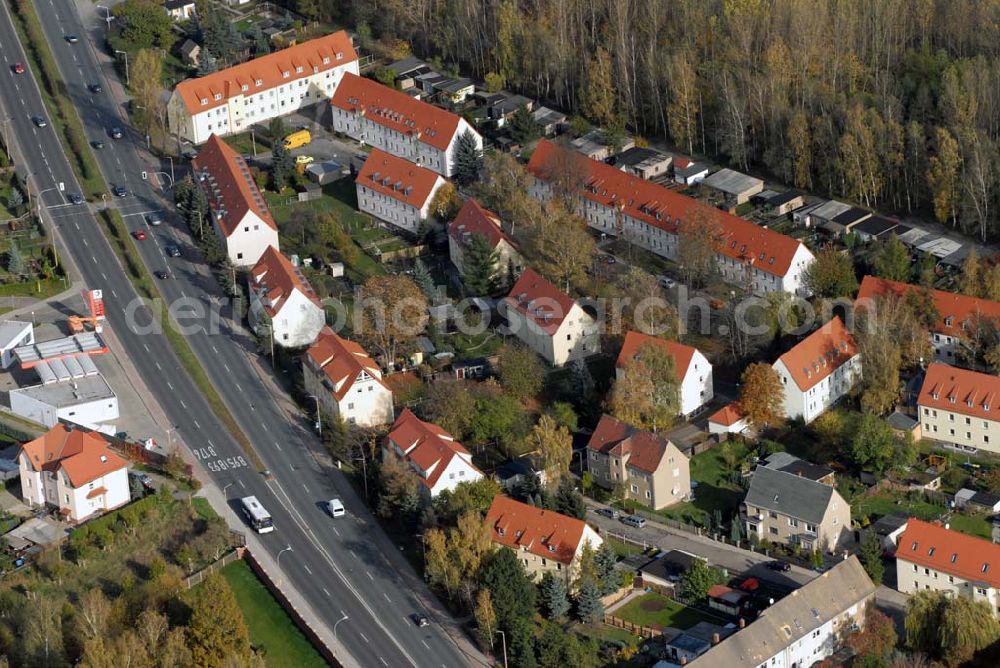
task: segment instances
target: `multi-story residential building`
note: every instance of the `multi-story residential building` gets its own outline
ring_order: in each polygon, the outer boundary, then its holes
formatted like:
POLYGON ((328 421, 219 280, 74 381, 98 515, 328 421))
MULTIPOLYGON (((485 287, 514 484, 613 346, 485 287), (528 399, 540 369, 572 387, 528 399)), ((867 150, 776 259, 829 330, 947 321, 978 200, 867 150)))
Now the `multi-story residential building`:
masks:
POLYGON ((102 433, 58 423, 45 434, 23 445, 18 456, 22 497, 30 506, 50 506, 58 509, 61 516, 75 523, 126 504, 130 499, 127 462, 110 450, 106 437, 102 433))
POLYGON ((407 408, 399 415, 382 444, 383 458, 395 457, 410 467, 417 475, 422 484, 422 489, 426 496, 433 498, 445 490, 452 490, 462 482, 474 482, 484 476, 472 462, 472 456, 453 436, 435 424, 422 421, 407 408))
POLYGON ((516 337, 554 366, 561 366, 569 361, 584 358, 600 352, 600 333, 595 319, 584 311, 575 301, 531 269, 526 268, 507 296, 500 302, 499 311, 506 317, 509 329, 516 337))
POLYGON ((639 358, 640 350, 644 345, 651 345, 663 350, 674 362, 675 369, 680 385, 680 415, 691 415, 714 398, 712 365, 702 352, 691 346, 637 332, 631 331, 626 334, 623 345, 616 362, 616 374, 619 378, 629 361, 639 358))
POLYGON ((269 247, 279 248, 278 229, 264 200, 243 158, 219 137, 212 135, 192 162, 192 169, 196 180, 205 192, 211 212, 211 221, 231 263, 237 266, 253 266, 269 247))
POLYGON ((620 484, 627 498, 633 499, 654 509, 660 509, 684 500, 691 492, 689 465, 687 457, 668 439, 626 424, 609 415, 603 415, 588 443, 587 466, 594 475, 594 482, 609 490, 620 484))
POLYGON ((330 98, 346 73, 358 74, 358 59, 347 32, 339 31, 322 37, 316 38, 220 71, 178 83, 167 104, 168 125, 172 134, 194 144, 201 144, 213 134, 226 135, 244 132, 253 124, 264 123, 273 118, 287 115, 330 98))
POLYGON ((589 226, 605 234, 625 238, 636 245, 675 262, 683 261, 679 254, 679 230, 685 221, 714 228, 718 244, 716 255, 719 273, 725 281, 757 294, 779 291, 805 293, 804 275, 814 256, 800 241, 757 225, 659 185, 564 149, 549 141, 542 139, 527 166, 534 178, 531 194, 544 201, 552 196, 553 184, 579 187, 575 210, 589 226))
POLYGON ((530 577, 537 580, 547 571, 563 577, 567 583, 572 583, 579 570, 579 562, 585 546, 589 545, 592 550, 597 550, 603 543, 602 538, 583 521, 552 511, 522 503, 503 495, 496 495, 484 519, 490 533, 490 538, 494 545, 511 548, 522 563, 530 577))
POLYGON ((460 274, 465 274, 464 251, 466 246, 476 234, 485 239, 496 254, 496 261, 494 267, 494 277, 499 280, 507 280, 520 274, 524 265, 524 261, 514 240, 503 231, 500 219, 496 214, 482 207, 476 199, 468 198, 448 228, 449 252, 450 259, 460 274))
POLYGON ((802 668, 815 665, 836 652, 853 627, 863 628, 868 607, 874 603, 876 588, 857 558, 851 556, 763 610, 756 619, 693 660, 690 665, 697 668, 802 668))
POLYGON ((435 193, 447 182, 433 171, 418 166, 406 160, 376 149, 371 152, 359 173, 356 180, 357 197, 359 209, 381 220, 411 233, 416 233, 420 225, 431 217, 430 209, 435 193))
POLYGON ((910 517, 896 544, 896 561, 897 587, 900 592, 911 594, 926 590, 946 592, 951 597, 964 597, 987 603, 994 616, 1000 616, 1000 546, 990 541, 948 529, 948 525, 942 526, 910 517))
POLYGON ((855 341, 839 317, 835 316, 827 323, 809 335, 780 357, 772 366, 781 379, 784 389, 783 405, 786 418, 801 419, 807 424, 816 418, 852 389, 861 378, 861 358, 855 341))
POLYGON ((1000 452, 1000 377, 991 374, 976 372, 933 362, 927 368, 917 401, 922 436, 966 450, 982 449, 991 452, 1000 452))
POLYGON ((303 380, 305 391, 316 398, 323 413, 333 419, 368 427, 391 423, 393 419, 393 393, 382 379, 382 371, 361 346, 354 342, 343 338, 328 327, 323 327, 316 340, 308 349, 303 359, 303 380))
POLYGON ((298 268, 278 250, 272 246, 267 249, 250 272, 249 292, 250 296, 249 322, 257 335, 270 335, 275 344, 290 348, 310 345, 325 325, 325 314, 322 304, 311 285, 298 268))
POLYGON ((962 348, 972 332, 982 326, 993 327, 1000 325, 1000 302, 940 290, 930 289, 871 276, 864 276, 855 303, 855 309, 873 308, 879 296, 903 298, 912 292, 926 292, 936 312, 936 317, 930 328, 929 334, 936 360, 950 364, 962 364, 962 348))
POLYGON ((463 118, 372 80, 349 74, 344 77, 331 100, 332 130, 346 134, 354 139, 450 178, 454 174, 456 145, 460 136, 469 131, 474 136, 478 147, 482 149, 482 138, 463 118))
POLYGON ((747 534, 763 541, 798 546, 807 551, 818 550, 834 552, 851 527, 850 506, 832 486, 792 473, 757 465, 751 479, 751 483, 741 509, 745 517, 747 534))

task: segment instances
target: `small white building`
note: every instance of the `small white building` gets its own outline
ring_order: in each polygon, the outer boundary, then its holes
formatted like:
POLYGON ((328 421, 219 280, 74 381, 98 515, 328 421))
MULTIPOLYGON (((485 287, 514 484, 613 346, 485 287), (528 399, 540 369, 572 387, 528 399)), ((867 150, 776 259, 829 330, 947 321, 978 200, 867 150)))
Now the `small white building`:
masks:
POLYGON ((73 379, 15 389, 9 391, 10 412, 51 428, 63 420, 92 428, 114 422, 120 417, 118 397, 102 375, 96 374, 73 379))
POLYGON ((784 386, 784 398, 783 403, 785 416, 790 419, 802 418, 808 424, 821 414, 852 389, 862 376, 861 358, 855 341, 839 317, 835 316, 780 357, 773 365, 784 386))
POLYGON ((308 349, 303 359, 303 378, 305 391, 318 399, 321 412, 330 418, 367 427, 391 423, 393 419, 393 394, 382 378, 382 371, 361 346, 354 342, 343 338, 328 327, 324 327, 316 340, 308 349))
POLYGON ((464 249, 475 235, 483 236, 496 254, 496 262, 494 266, 494 278, 508 278, 511 270, 516 277, 522 270, 525 263, 515 241, 503 231, 500 219, 496 214, 483 208, 475 198, 468 198, 457 215, 448 228, 449 252, 450 259, 460 274, 464 274, 466 270, 464 263, 464 249))
POLYGON ((274 344, 291 348, 309 345, 314 341, 325 324, 325 312, 317 295, 298 267, 292 265, 289 259, 272 246, 267 249, 251 271, 249 288, 250 298, 249 319, 251 326, 258 335, 266 335, 270 329, 274 344))
POLYGON ((689 416, 714 398, 712 367, 706 356, 696 348, 676 342, 636 332, 630 331, 626 335, 623 345, 616 362, 616 374, 619 378, 630 361, 639 358, 641 348, 645 345, 654 346, 664 351, 673 361, 680 385, 680 414, 689 416))
POLYGON ((708 166, 702 163, 695 162, 689 159, 681 157, 676 157, 673 162, 674 170, 674 181, 680 184, 690 186, 701 182, 707 177, 709 170, 708 166))
POLYGON ((279 248, 278 229, 264 200, 242 156, 230 147, 218 135, 212 135, 192 162, 194 177, 206 194, 211 212, 211 221, 231 263, 237 266, 253 266, 269 247, 279 248))
POLYGON ((393 424, 382 445, 383 459, 394 457, 406 464, 416 473, 422 484, 423 493, 432 498, 446 490, 452 490, 462 482, 474 482, 483 477, 483 473, 472 463, 472 455, 453 436, 438 426, 421 420, 407 408, 400 415, 393 424))
POLYGON ((23 445, 18 457, 20 472, 22 498, 28 505, 55 507, 67 521, 76 523, 126 504, 130 499, 127 462, 111 451, 106 437, 96 432, 59 424, 38 438, 23 445))
POLYGON ((184 21, 190 19, 195 16, 196 12, 195 2, 192 0, 164 0, 163 7, 167 14, 175 21, 184 21))
POLYGON ((507 297, 502 300, 498 308, 506 318, 511 333, 551 364, 555 366, 561 366, 570 361, 591 356, 600 352, 600 333, 596 320, 588 314, 570 297, 531 269, 527 267, 515 284, 507 297))
POLYGON ((0 323, 0 365, 4 369, 9 368, 11 364, 15 362, 14 349, 21 346, 29 345, 34 343, 34 332, 32 323, 15 320, 8 320, 0 323))
POLYGON ((712 414, 708 419, 708 430, 710 434, 739 434, 744 432, 748 429, 749 425, 746 415, 741 409, 737 402, 731 402, 712 414))
POLYGON ((375 149, 368 157, 356 179, 358 207, 361 211, 410 233, 416 233, 420 225, 431 217, 430 207, 436 193, 446 182, 439 174, 389 153, 375 149))

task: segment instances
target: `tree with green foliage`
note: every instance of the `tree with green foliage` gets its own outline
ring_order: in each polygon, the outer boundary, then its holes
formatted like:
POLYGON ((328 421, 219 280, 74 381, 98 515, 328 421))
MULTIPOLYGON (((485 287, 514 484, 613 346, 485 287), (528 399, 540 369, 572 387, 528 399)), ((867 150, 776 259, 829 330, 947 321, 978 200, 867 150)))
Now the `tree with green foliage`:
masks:
POLYGON ((559 426, 567 428, 571 433, 577 431, 578 427, 578 417, 573 407, 570 403, 562 401, 555 401, 544 410, 555 422, 559 426))
POLYGON ((515 141, 523 145, 535 140, 539 137, 539 128, 526 105, 521 105, 514 113, 509 124, 511 136, 515 141))
POLYGON ((378 513, 383 517, 390 517, 398 513, 410 514, 416 511, 419 505, 419 481, 416 475, 409 467, 402 463, 395 457, 388 457, 379 466, 379 499, 377 507, 378 513))
POLYGON ((470 417, 468 434, 470 442, 479 444, 494 441, 501 443, 508 449, 520 442, 526 430, 528 415, 524 406, 516 399, 501 392, 486 392, 475 401, 475 413, 470 417))
POLYGON ((830 298, 853 297, 859 287, 851 256, 831 246, 827 246, 819 251, 806 270, 805 279, 806 287, 819 297, 830 298))
POLYGON ((554 495, 552 495, 551 502, 543 505, 562 514, 582 520, 586 518, 586 506, 581 494, 576 489, 574 481, 571 477, 563 477, 554 495))
POLYGON ((890 235, 889 239, 881 243, 876 253, 873 263, 874 272, 878 277, 899 282, 908 282, 912 273, 910 253, 896 235, 890 235))
POLYGON ((501 386, 510 395, 521 401, 525 401, 538 395, 544 385, 545 377, 545 369, 536 353, 526 346, 519 344, 506 344, 500 351, 497 372, 501 386))
POLYGON ((476 621, 477 633, 481 647, 493 647, 493 637, 497 629, 497 620, 495 611, 493 607, 491 594, 489 589, 484 587, 480 589, 477 595, 476 604, 474 610, 474 616, 476 621))
POLYGON ((594 563, 601 595, 605 596, 618 590, 621 581, 617 571, 616 566, 618 560, 617 555, 606 541, 596 551, 594 555, 594 563))
POLYGON ((865 623, 864 628, 851 634, 848 638, 847 642, 856 655, 851 665, 857 668, 889 668, 891 656, 898 641, 898 637, 892 619, 877 609, 871 604, 865 612, 865 623))
POLYGON ((11 213, 17 213, 24 202, 24 198, 21 190, 16 186, 12 186, 10 194, 7 201, 7 206, 11 213))
POLYGON ((391 68, 383 66, 384 67, 377 67, 373 73, 373 78, 381 84, 390 88, 397 88, 396 79, 396 74, 391 68))
POLYGON ((923 652, 933 659, 938 659, 950 666, 957 666, 970 660, 974 654, 1000 640, 1000 627, 988 603, 964 597, 951 597, 947 593, 938 591, 921 591, 908 598, 904 623, 906 634, 906 643, 911 650, 923 652))
POLYGON ((461 277, 467 293, 473 296, 491 296, 497 292, 499 286, 497 273, 499 258, 499 254, 483 234, 472 234, 462 245, 462 272, 461 277))
POLYGON ((234 24, 226 13, 212 5, 206 3, 199 21, 201 28, 203 49, 207 49, 228 65, 233 63, 233 56, 243 48, 243 38, 236 30, 234 24))
POLYGON ((872 581, 877 585, 881 584, 883 579, 885 568, 882 558, 883 547, 879 536, 873 532, 869 532, 865 539, 862 543, 860 557, 861 562, 872 581))
POLYGON ((259 23, 254 23, 248 32, 247 36, 252 45, 254 57, 258 57, 271 53, 271 42, 263 32, 259 23))
POLYGON ((885 471, 892 463, 894 452, 895 437, 890 426, 883 420, 870 413, 863 413, 858 421, 851 443, 851 451, 854 461, 861 467, 878 475, 885 471))
POLYGON ((500 485, 491 477, 483 477, 475 481, 463 481, 450 490, 444 490, 434 498, 433 504, 437 518, 444 525, 454 524, 458 517, 469 512, 486 513, 495 497, 502 492, 500 485))
POLYGON ((479 180, 483 167, 483 152, 476 137, 471 130, 467 129, 458 137, 455 148, 455 161, 453 173, 454 180, 460 185, 467 186, 479 180))
POLYGON ((784 418, 783 400, 784 396, 784 388, 778 374, 770 364, 764 363, 755 363, 747 367, 741 376, 739 400, 739 405, 750 423, 759 427, 764 427, 776 424, 784 418))
POLYGON ((540 600, 544 615, 551 620, 558 620, 562 618, 569 612, 570 604, 565 580, 548 571, 543 575, 539 584, 540 600))
POLYGON ((721 582, 721 573, 715 568, 709 566, 705 560, 699 558, 694 560, 682 576, 681 583, 684 596, 690 601, 702 601, 706 598, 711 587, 721 582))
POLYGON ((536 612, 537 590, 516 554, 509 547, 501 547, 487 559, 481 570, 479 580, 480 586, 490 589, 499 628, 512 630, 517 620, 530 620, 536 612))
POLYGON ((622 421, 637 427, 654 431, 669 428, 680 412, 680 383, 673 358, 661 347, 652 343, 642 343, 634 358, 628 360, 615 379, 609 399, 609 408, 612 415, 622 421))
POLYGON ((20 276, 24 271, 24 260, 18 247, 16 241, 12 239, 7 254, 7 261, 6 265, 8 272, 16 276, 20 276))
POLYGON ((576 613, 579 620, 584 623, 595 624, 603 617, 604 609, 599 586, 593 579, 587 578, 581 583, 576 598, 576 613))
POLYGON ((202 49, 199 54, 197 70, 197 75, 200 77, 217 72, 219 70, 218 59, 207 49, 202 49))
POLYGON ((163 9, 160 4, 152 0, 126 0, 114 6, 111 11, 115 18, 114 22, 117 48, 127 51, 153 47, 170 48, 173 43, 173 20, 163 9))
POLYGON ((195 664, 209 668, 216 668, 224 666, 235 657, 247 661, 251 653, 249 635, 244 618, 231 589, 221 574, 213 573, 206 577, 200 586, 199 594, 193 601, 191 616, 187 628, 188 642, 195 664))
POLYGON ((281 192, 287 185, 294 172, 295 166, 294 159, 285 146, 283 141, 279 140, 275 142, 272 152, 271 167, 271 180, 272 189, 276 192, 281 192))
POLYGON ((514 618, 511 623, 504 628, 509 664, 521 668, 536 668, 537 664, 536 653, 536 639, 534 629, 534 624, 530 617, 514 618))
POLYGON ((437 296, 433 276, 421 258, 416 258, 414 266, 413 280, 431 304, 437 296))
POLYGON ((566 428, 557 426, 555 422, 550 416, 543 414, 539 420, 525 437, 523 444, 523 450, 527 453, 532 453, 537 455, 541 461, 545 476, 546 486, 550 489, 556 488, 568 476, 572 455, 572 436, 566 428))

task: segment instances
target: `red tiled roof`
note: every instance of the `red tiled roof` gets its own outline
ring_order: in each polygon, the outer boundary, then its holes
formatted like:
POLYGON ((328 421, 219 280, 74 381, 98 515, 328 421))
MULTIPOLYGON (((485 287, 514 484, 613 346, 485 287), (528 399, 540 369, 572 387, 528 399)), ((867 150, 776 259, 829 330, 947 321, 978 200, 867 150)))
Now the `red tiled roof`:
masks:
POLYGON ((433 195, 439 180, 444 181, 437 173, 408 161, 377 149, 373 149, 365 162, 356 179, 356 183, 363 185, 375 191, 419 209, 423 207, 433 195))
POLYGON ((852 336, 838 316, 834 316, 830 321, 809 335, 790 350, 779 357, 801 391, 805 392, 833 373, 839 367, 858 354, 858 348, 852 336))
POLYGON ((520 552, 522 547, 532 554, 567 565, 571 563, 583 538, 585 525, 583 521, 552 511, 522 503, 503 495, 496 495, 486 515, 485 521, 490 529, 492 541, 520 552))
POLYGON ((102 434, 75 428, 71 429, 60 423, 41 436, 23 445, 22 452, 26 455, 34 470, 54 471, 62 469, 75 489, 109 473, 127 467, 126 461, 111 451, 107 440, 102 434))
MULTIPOLYGON (((976 315, 1000 322, 1000 302, 993 301, 940 290, 930 289, 930 295, 940 318, 931 326, 932 332, 962 339, 965 335, 962 323, 973 322, 976 315)), ((871 276, 864 276, 855 303, 856 308, 863 307, 865 301, 873 300, 879 296, 891 296, 904 297, 910 292, 920 290, 919 286, 912 285, 871 276)))
POLYGON ((544 331, 550 335, 554 335, 575 304, 574 300, 530 268, 526 268, 505 299, 506 303, 532 320, 544 331))
POLYGON ((202 147, 192 162, 195 178, 199 180, 220 226, 227 238, 237 229, 247 213, 252 211, 267 225, 277 231, 277 227, 257 186, 253 179, 243 158, 214 133, 202 147), (220 212, 225 212, 220 218, 220 212))
POLYGON ((499 217, 494 213, 482 207, 475 198, 468 198, 448 228, 449 235, 458 243, 465 244, 468 235, 478 234, 484 236, 494 249, 503 241, 516 248, 516 244, 501 228, 499 217))
POLYGON ((627 466, 652 474, 656 471, 671 444, 667 439, 624 423, 609 415, 604 414, 587 444, 588 449, 621 458, 628 454, 627 466))
POLYGON ((1000 545, 911 517, 897 542, 896 558, 958 577, 971 582, 984 582, 995 588, 1000 588, 1000 545))
POLYGON ((350 38, 344 30, 322 36, 220 71, 178 83, 175 90, 181 97, 189 111, 193 115, 224 105, 229 98, 241 95, 254 95, 314 74, 314 68, 321 72, 335 68, 357 60, 350 38), (301 74, 296 71, 296 67, 303 67, 301 74), (243 85, 248 87, 247 92, 242 89, 243 85), (255 84, 260 79, 261 85, 255 84))
POLYGON ((295 290, 300 292, 317 306, 321 306, 321 302, 312 287, 298 268, 292 265, 291 261, 273 246, 269 246, 251 271, 255 290, 262 293, 265 308, 270 317, 274 317, 295 290))
POLYGON ((798 240, 765 228, 646 180, 619 170, 602 162, 592 160, 576 152, 567 155, 562 148, 544 138, 539 143, 528 164, 528 170, 537 178, 543 181, 551 180, 553 169, 559 169, 565 160, 572 160, 582 180, 580 195, 603 207, 616 207, 622 209, 623 214, 676 235, 680 221, 695 215, 717 228, 718 251, 727 257, 752 264, 756 269, 780 277, 788 274, 794 255, 802 245, 798 240))
POLYGON ((407 136, 416 135, 419 141, 443 151, 449 146, 458 129, 460 117, 452 113, 372 80, 346 72, 330 101, 333 106, 349 111, 359 111, 366 119, 407 136))
POLYGON ((455 456, 459 457, 466 461, 469 467, 478 472, 471 462, 471 454, 447 432, 435 424, 422 421, 408 409, 404 409, 391 428, 386 437, 385 446, 397 456, 393 443, 404 453, 403 460, 412 464, 426 475, 420 477, 425 487, 432 489, 455 456))
POLYGON ((88 499, 92 499, 107 493, 106 488, 102 487, 97 487, 89 492, 86 497, 88 499))
POLYGON ((694 163, 690 159, 684 158, 676 158, 674 161, 674 167, 684 169, 694 163))
POLYGON ((616 362, 616 368, 624 368, 630 360, 637 358, 640 348, 646 344, 652 345, 662 350, 673 359, 678 378, 683 381, 694 355, 697 349, 691 346, 630 330, 626 335, 623 345, 616 362))
POLYGON ((1000 420, 1000 377, 991 374, 976 372, 939 363, 932 363, 927 367, 917 404, 992 421, 1000 420))
POLYGON ((361 373, 364 372, 384 385, 381 370, 359 344, 341 337, 328 327, 323 327, 316 340, 309 348, 306 353, 317 368, 321 369, 336 389, 331 390, 338 402, 346 396, 361 373))
POLYGON ((746 415, 739 406, 737 402, 731 402, 720 409, 711 415, 707 421, 728 427, 746 418, 746 415))

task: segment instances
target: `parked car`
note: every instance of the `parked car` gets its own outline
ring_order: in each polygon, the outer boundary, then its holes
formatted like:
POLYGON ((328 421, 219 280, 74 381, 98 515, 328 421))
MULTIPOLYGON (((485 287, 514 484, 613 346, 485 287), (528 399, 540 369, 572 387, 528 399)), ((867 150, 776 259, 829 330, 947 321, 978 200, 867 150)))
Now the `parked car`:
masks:
POLYGON ((25 66, 20 62, 15 62, 12 67, 13 72, 17 74, 23 74, 25 71, 25 66))
POLYGON ((615 520, 620 519, 620 513, 618 510, 611 508, 598 508, 595 512, 599 514, 615 520))
POLYGON ((143 485, 143 487, 149 490, 153 490, 154 486, 152 478, 146 473, 139 471, 129 471, 129 477, 136 479, 143 485))
POLYGON ((620 521, 625 524, 631 526, 635 528, 642 528, 645 526, 646 522, 645 518, 635 515, 630 515, 623 517, 620 521))
POLYGON ((41 116, 32 116, 32 121, 37 127, 42 128, 47 127, 47 122, 45 118, 41 116))
POLYGON ((777 560, 766 562, 765 567, 771 570, 779 572, 788 572, 791 570, 791 566, 789 563, 777 560))
POLYGON ((88 86, 88 88, 92 93, 97 94, 102 93, 103 89, 101 83, 93 83, 88 86))

